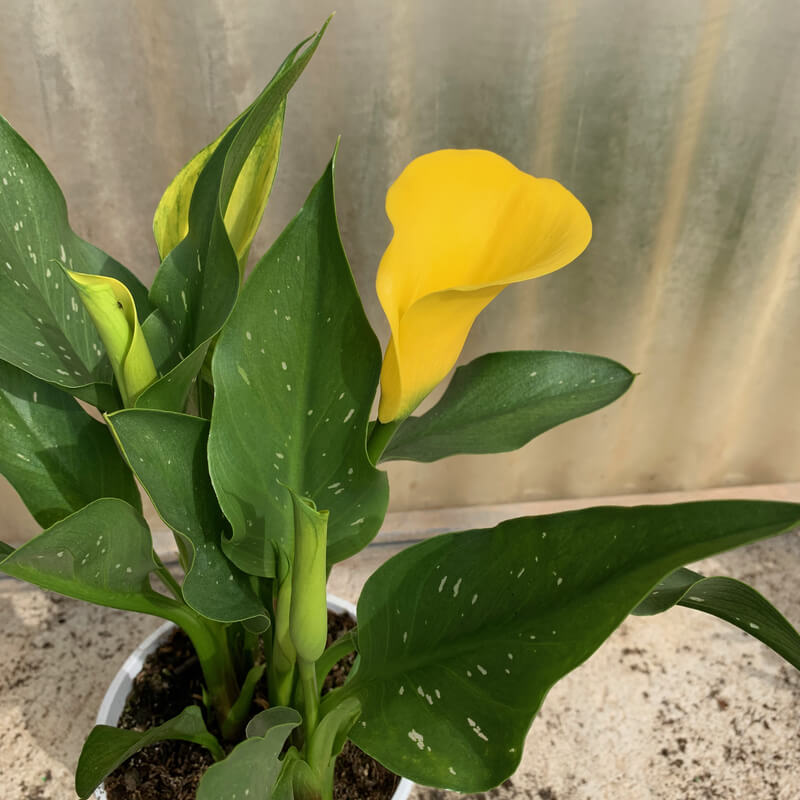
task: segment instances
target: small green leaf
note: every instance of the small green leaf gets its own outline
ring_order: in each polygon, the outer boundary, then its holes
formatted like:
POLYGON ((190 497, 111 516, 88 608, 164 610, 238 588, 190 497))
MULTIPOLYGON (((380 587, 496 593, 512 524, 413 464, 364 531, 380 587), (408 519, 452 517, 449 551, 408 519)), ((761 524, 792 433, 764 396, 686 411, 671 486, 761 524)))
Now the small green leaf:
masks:
POLYGON ((0 571, 48 590, 78 599, 119 609, 136 611, 174 620, 177 601, 155 592, 150 585, 150 574, 155 570, 151 536, 146 524, 140 513, 122 500, 103 497, 60 521, 17 549, 0 564, 0 571))
POLYGON ((107 420, 125 456, 164 522, 191 543, 194 557, 182 586, 185 601, 199 613, 213 620, 230 623, 260 616, 266 622, 266 614, 255 594, 248 578, 225 557, 221 548, 221 540, 229 528, 215 497, 208 474, 206 451, 208 422, 197 417, 163 411, 131 409, 108 415, 107 420))
POLYGON ((389 498, 385 474, 376 470, 367 458, 365 444, 368 415, 375 394, 381 362, 380 347, 363 310, 339 236, 335 213, 333 160, 301 210, 254 269, 219 340, 212 361, 215 395, 209 440, 209 468, 220 503, 234 530, 231 540, 223 543, 227 556, 248 573, 271 577, 276 575, 275 547, 292 556, 293 505, 287 487, 329 512, 327 561, 329 565, 356 553, 372 539, 381 525, 389 498))
POLYGON ((339 755, 347 740, 349 733, 361 713, 360 704, 356 698, 350 696, 338 704, 321 719, 309 743, 307 761, 318 776, 323 777, 333 766, 332 761, 339 755))
POLYGON ((298 712, 291 708, 273 707, 257 715, 248 725, 248 738, 233 749, 226 759, 211 766, 203 776, 198 787, 197 800, 271 800, 283 764, 279 757, 288 736, 302 721, 298 712))
MULTIPOLYGON (((283 63, 276 74, 249 109, 232 124, 210 154, 197 179, 192 192, 185 238, 165 256, 150 291, 150 299, 157 311, 142 326, 157 366, 164 375, 141 396, 136 406, 178 411, 183 410, 192 381, 201 367, 211 340, 220 331, 236 301, 240 277, 237 250, 244 243, 230 240, 225 221, 227 211, 232 201, 252 223, 255 208, 262 209, 269 190, 258 181, 270 182, 268 154, 277 151, 280 137, 264 150, 265 136, 274 140, 278 115, 282 119, 286 96, 311 58, 324 32, 324 27, 300 55, 298 46, 283 63), (255 193, 248 200, 240 194, 249 189, 255 193), (237 181, 244 181, 237 192, 237 181)), ((249 235, 249 222, 240 229, 238 217, 233 229, 237 236, 249 235)))
POLYGON ((707 577, 682 567, 664 578, 633 611, 633 615, 646 616, 657 614, 679 605, 714 615, 732 624, 765 644, 800 670, 800 634, 771 603, 753 588, 742 582, 728 577, 707 577))
POLYGON ((381 566, 368 580, 358 604, 360 666, 340 693, 360 699, 363 716, 350 733, 355 744, 392 770, 422 784, 469 792, 482 791, 501 783, 518 765, 528 729, 550 686, 589 657, 662 577, 680 565, 742 544, 789 530, 800 522, 799 504, 746 501, 726 501, 629 508, 599 508, 507 521, 492 529, 440 535, 405 550, 381 566))
POLYGON ((71 396, 51 385, 5 362, 0 362, 0 471, 12 484, 38 523, 45 528, 101 497, 118 497, 140 510, 141 500, 133 476, 121 457, 106 426, 90 417, 71 396))
POLYGON ((237 731, 241 731, 248 717, 256 688, 266 669, 266 664, 261 663, 251 667, 245 676, 240 693, 221 726, 223 738, 228 741, 234 738, 237 731))
POLYGON ((143 732, 121 729, 100 724, 93 728, 82 749, 76 771, 75 784, 77 794, 83 800, 89 797, 102 780, 133 755, 148 746, 166 740, 181 740, 191 742, 207 748, 218 762, 226 756, 217 740, 207 729, 199 707, 190 705, 177 716, 158 726, 143 732))
POLYGON ((15 548, 5 543, 0 541, 0 559, 4 558, 10 554, 13 553, 15 548))
POLYGON ((69 226, 65 200, 56 182, 41 160, 4 118, 0 117, 0 243, 0 358, 101 408, 110 409, 118 407, 118 397, 113 386, 113 373, 102 344, 89 316, 56 262, 76 271, 117 278, 129 289, 142 317, 151 311, 145 288, 130 272, 117 262, 73 233, 69 226))
POLYGON ((399 428, 383 453, 381 461, 406 460, 429 462, 463 453, 481 454, 511 451, 521 447, 540 434, 562 423, 606 406, 624 393, 632 383, 634 375, 623 366, 606 358, 578 353, 551 351, 511 351, 486 354, 457 369, 441 400, 424 415, 407 419, 399 428))

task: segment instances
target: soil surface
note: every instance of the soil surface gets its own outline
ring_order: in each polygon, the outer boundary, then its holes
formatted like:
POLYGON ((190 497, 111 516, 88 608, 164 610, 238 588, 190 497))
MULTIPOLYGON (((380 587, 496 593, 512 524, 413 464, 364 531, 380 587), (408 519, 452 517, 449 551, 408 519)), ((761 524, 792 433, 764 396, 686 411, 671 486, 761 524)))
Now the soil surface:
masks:
MULTIPOLYGON (((187 706, 193 704, 202 707, 202 673, 191 643, 182 631, 177 631, 150 655, 135 680, 118 724, 121 728, 143 730, 156 726, 177 715, 187 706)), ((188 742, 166 741, 147 747, 129 759, 106 779, 105 786, 109 800, 195 800, 198 782, 213 760, 205 748, 188 742)), ((348 742, 337 761, 335 775, 335 800, 390 800, 399 781, 398 777, 348 742)), ((355 624, 348 615, 328 612, 328 645, 355 624)), ((354 653, 337 664, 325 681, 323 692, 342 685, 354 661, 354 653)), ((253 714, 266 707, 266 685, 262 683, 256 691, 253 714)), ((213 720, 207 719, 208 728, 216 733, 213 720)))

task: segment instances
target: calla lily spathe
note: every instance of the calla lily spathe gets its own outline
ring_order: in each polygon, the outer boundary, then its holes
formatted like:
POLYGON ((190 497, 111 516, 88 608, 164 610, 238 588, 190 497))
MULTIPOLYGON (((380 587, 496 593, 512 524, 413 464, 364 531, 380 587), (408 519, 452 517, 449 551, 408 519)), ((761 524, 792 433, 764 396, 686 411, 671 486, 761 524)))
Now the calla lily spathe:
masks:
POLYGON ((574 195, 556 181, 528 175, 497 154, 482 150, 440 150, 412 160, 388 191, 385 207, 395 233, 381 261, 376 280, 378 296, 391 327, 391 337, 382 366, 379 420, 384 423, 406 417, 454 366, 475 318, 507 285, 551 273, 572 261, 586 248, 592 235, 590 215, 574 195))
POLYGON ((158 375, 149 349, 137 317, 136 307, 131 293, 124 284, 112 277, 71 271, 62 267, 66 275, 74 287, 91 318, 106 349, 117 383, 125 407, 133 406, 139 395, 157 379, 158 375))

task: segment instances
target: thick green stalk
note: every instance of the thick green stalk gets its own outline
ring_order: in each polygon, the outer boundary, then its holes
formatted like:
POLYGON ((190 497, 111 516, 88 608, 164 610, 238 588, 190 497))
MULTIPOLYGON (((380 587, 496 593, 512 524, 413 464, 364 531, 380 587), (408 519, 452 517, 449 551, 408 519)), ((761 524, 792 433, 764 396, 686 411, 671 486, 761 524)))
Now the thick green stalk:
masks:
POLYGON ((311 738, 316 729, 319 715, 319 688, 317 682, 316 670, 314 663, 299 659, 298 666, 302 690, 304 732, 307 740, 311 738))
POLYGON ((171 613, 167 612, 162 615, 174 622, 187 634, 193 645, 202 671, 209 702, 221 727, 225 723, 239 695, 239 688, 234 665, 228 645, 225 626, 201 617, 184 604, 176 605, 171 613))

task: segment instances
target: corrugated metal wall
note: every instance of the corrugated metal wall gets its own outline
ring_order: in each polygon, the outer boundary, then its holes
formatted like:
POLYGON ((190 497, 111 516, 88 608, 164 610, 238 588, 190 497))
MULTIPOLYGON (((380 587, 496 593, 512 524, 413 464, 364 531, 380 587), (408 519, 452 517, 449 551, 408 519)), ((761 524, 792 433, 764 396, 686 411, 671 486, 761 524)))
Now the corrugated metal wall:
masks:
MULTIPOLYGON (((560 179, 584 201, 595 222, 595 240, 578 262, 557 274, 505 292, 474 326, 463 360, 493 349, 548 348, 581 350, 614 357, 642 374, 626 398, 603 412, 570 424, 514 454, 392 466, 395 509, 800 479, 800 5, 789 0, 522 0, 342 1, 326 39, 290 99, 282 163, 258 253, 293 215, 325 165, 338 134, 344 135, 338 163, 338 199, 343 237, 371 318, 383 337, 387 331, 374 295, 373 273, 391 231, 382 211, 385 188, 410 158, 437 147, 482 147, 496 150, 527 171, 560 179)), ((74 228, 149 280, 157 267, 149 221, 161 192, 179 167, 255 96, 289 48, 320 25, 332 1, 200 0, 4 0, 0 33, 0 110, 48 162, 68 197, 74 228)), ((7 486, 0 495, 13 533, 29 527, 7 486)))

